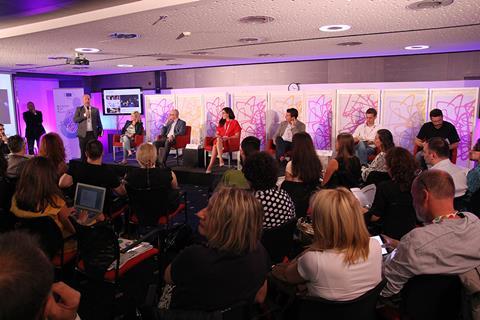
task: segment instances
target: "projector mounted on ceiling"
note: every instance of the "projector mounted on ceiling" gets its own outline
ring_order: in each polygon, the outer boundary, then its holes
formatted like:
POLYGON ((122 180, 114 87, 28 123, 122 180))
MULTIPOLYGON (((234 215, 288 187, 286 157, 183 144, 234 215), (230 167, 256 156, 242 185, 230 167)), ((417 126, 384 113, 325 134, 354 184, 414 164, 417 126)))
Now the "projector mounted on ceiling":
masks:
POLYGON ((89 65, 90 63, 90 62, 87 58, 86 59, 82 53, 75 53, 75 57, 73 58, 68 58, 67 57, 66 64, 81 65, 89 65))

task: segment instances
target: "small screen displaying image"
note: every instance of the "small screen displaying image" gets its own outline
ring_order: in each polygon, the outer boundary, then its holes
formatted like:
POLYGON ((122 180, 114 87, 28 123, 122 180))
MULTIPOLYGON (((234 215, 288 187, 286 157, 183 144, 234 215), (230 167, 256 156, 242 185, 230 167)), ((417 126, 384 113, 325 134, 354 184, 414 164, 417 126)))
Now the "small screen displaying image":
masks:
POLYGON ((11 123, 9 106, 8 99, 8 91, 5 89, 0 89, 0 123, 7 124, 11 123))
POLYGON ((103 89, 103 101, 104 115, 128 115, 136 111, 142 114, 142 93, 140 88, 134 88, 130 89, 103 89))

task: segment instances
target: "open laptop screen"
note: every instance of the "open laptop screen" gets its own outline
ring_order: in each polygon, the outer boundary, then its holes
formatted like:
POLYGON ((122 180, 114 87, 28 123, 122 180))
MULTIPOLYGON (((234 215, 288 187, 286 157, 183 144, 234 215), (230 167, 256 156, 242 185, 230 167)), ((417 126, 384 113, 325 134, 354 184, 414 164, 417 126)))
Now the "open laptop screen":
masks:
POLYGON ((77 183, 75 198, 74 204, 75 208, 82 209, 90 211, 98 212, 102 212, 104 204, 106 189, 101 187, 79 183, 77 183))

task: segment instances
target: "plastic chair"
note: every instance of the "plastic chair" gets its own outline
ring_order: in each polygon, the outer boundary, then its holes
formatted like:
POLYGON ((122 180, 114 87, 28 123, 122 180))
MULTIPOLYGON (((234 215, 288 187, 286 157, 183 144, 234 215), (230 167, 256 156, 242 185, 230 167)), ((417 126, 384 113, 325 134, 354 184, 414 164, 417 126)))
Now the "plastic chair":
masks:
POLYGON ((379 295, 386 283, 386 280, 383 280, 372 289, 355 299, 348 301, 332 301, 318 297, 304 296, 298 297, 294 304, 295 316, 292 318, 299 319, 316 319, 320 317, 323 319, 329 319, 348 320, 352 319, 365 320, 372 320, 376 319, 376 306, 379 295))
POLYGON ((191 137, 191 126, 186 126, 185 133, 184 135, 179 135, 175 137, 175 144, 170 148, 175 149, 176 153, 176 157, 177 165, 179 165, 179 155, 178 150, 182 148, 182 156, 183 154, 183 149, 190 143, 191 137))
POLYGON ((292 253, 293 245, 293 234, 295 230, 296 224, 296 220, 294 219, 278 227, 264 230, 262 235, 261 242, 270 256, 271 262, 274 264, 281 262, 292 253))
MULTIPOLYGON (((223 143, 223 151, 224 153, 228 153, 228 166, 230 166, 232 157, 232 153, 235 152, 237 153, 237 168, 240 169, 240 134, 238 138, 229 139, 228 141, 227 141, 223 143)), ((210 151, 211 152, 212 152, 213 146, 213 144, 215 137, 205 137, 204 144, 204 164, 206 168, 207 166, 207 157, 210 151)))
MULTIPOLYGON (((113 141, 112 145, 113 151, 113 159, 115 162, 116 158, 116 148, 120 148, 121 149, 123 148, 123 144, 120 140, 121 136, 120 134, 114 134, 113 137, 113 141)), ((138 147, 140 145, 144 142, 144 136, 143 134, 141 135, 135 135, 133 140, 131 143, 131 147, 134 148, 138 147)))
MULTIPOLYGON (((276 156, 276 147, 274 143, 273 139, 268 139, 265 147, 265 151, 274 157, 276 156)), ((288 156, 287 157, 291 155, 291 151, 289 150, 287 151, 286 151, 284 156, 288 156)))
MULTIPOLYGON (((453 164, 456 164, 457 159, 458 147, 456 147, 450 150, 450 159, 453 164)), ((423 147, 419 147, 415 142, 414 144, 413 155, 415 156, 417 153, 423 149, 423 147)))

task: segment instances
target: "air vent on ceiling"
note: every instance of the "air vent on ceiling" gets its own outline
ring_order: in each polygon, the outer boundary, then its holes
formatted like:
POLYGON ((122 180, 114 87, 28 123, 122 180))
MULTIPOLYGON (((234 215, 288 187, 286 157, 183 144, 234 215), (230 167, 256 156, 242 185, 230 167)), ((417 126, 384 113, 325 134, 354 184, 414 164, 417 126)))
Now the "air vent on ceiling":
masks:
POLYGON ((341 46, 347 46, 345 47, 353 46, 357 46, 362 44, 362 42, 357 42, 354 41, 350 42, 345 42, 339 43, 336 45, 341 46))
POLYGON ((202 51, 194 51, 196 52, 191 52, 191 54, 201 56, 205 56, 212 55, 212 52, 202 51))
POLYGON ((87 66, 73 66, 72 69, 78 70, 89 69, 89 67, 87 66))
POLYGON ((47 58, 50 60, 65 60, 70 59, 70 57, 64 56, 51 56, 47 58))
POLYGON ((447 6, 452 4, 455 0, 425 0, 421 1, 415 2, 407 6, 408 9, 417 10, 434 9, 447 6))
POLYGON ((165 64, 168 66, 180 66, 183 64, 174 63, 170 63, 172 64, 165 64))
POLYGON ((273 22, 275 19, 275 18, 268 16, 247 16, 240 19, 238 20, 242 23, 249 24, 264 24, 273 22))
POLYGON ((173 61, 176 59, 170 58, 159 58, 155 59, 158 61, 162 61, 166 62, 169 61, 173 61))
POLYGON ((259 57, 272 57, 273 55, 274 54, 266 53, 261 53, 256 55, 259 57))
POLYGON ((20 67, 30 67, 35 66, 35 64, 27 63, 19 63, 15 64, 15 66, 20 67))
POLYGON ((139 38, 139 35, 134 33, 127 33, 115 32, 110 34, 109 37, 113 39, 134 39, 139 38))
POLYGON ((238 40, 239 42, 244 43, 250 44, 253 43, 258 43, 264 41, 265 39, 254 37, 245 37, 247 38, 242 38, 238 40))

